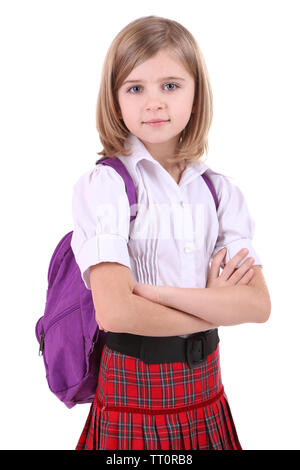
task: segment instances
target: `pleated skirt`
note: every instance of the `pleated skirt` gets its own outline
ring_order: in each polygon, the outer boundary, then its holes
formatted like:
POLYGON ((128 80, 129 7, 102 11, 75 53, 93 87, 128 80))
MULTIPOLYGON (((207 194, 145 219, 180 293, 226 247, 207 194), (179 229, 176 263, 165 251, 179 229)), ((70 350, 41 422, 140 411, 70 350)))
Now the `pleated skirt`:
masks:
POLYGON ((75 450, 242 450, 237 434, 226 394, 222 383, 220 367, 219 347, 202 363, 192 369, 184 362, 148 364, 137 358, 123 354, 104 345, 102 353, 97 390, 84 427, 75 450))

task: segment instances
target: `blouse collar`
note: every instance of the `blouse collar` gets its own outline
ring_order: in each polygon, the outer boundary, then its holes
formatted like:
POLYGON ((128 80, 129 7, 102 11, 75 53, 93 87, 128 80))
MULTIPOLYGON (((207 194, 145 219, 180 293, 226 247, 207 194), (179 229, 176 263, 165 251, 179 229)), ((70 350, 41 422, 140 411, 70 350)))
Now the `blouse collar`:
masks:
MULTIPOLYGON (((127 150, 128 145, 132 151, 132 155, 130 156, 130 160, 131 164, 134 169, 139 161, 148 160, 154 164, 159 165, 161 164, 155 159, 153 157, 140 139, 131 133, 130 133, 125 144, 127 150)), ((199 160, 194 161, 190 161, 188 166, 193 170, 199 174, 204 173, 209 167, 203 162, 199 160)), ((127 156, 123 158, 128 158, 127 156)))

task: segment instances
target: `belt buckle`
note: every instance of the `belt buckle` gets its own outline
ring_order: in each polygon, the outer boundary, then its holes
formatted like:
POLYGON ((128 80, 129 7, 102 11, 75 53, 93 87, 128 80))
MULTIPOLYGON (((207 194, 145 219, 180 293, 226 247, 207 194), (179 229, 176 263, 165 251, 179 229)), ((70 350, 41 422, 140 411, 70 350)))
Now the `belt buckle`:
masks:
POLYGON ((193 369, 206 360, 207 355, 205 345, 206 343, 205 338, 202 334, 197 336, 191 336, 187 339, 186 350, 186 354, 187 362, 190 368, 193 369))

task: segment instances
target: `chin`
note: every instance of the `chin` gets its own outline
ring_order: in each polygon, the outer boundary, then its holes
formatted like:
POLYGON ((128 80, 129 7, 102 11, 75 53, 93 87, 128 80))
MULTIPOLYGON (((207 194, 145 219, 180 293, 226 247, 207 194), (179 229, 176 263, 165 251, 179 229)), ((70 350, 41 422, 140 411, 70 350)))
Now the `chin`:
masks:
POLYGON ((152 130, 149 132, 131 132, 135 135, 141 140, 152 144, 162 144, 166 142, 176 140, 174 139, 179 139, 181 131, 176 132, 172 133, 168 132, 168 133, 162 131, 162 132, 156 128, 154 133, 152 130))

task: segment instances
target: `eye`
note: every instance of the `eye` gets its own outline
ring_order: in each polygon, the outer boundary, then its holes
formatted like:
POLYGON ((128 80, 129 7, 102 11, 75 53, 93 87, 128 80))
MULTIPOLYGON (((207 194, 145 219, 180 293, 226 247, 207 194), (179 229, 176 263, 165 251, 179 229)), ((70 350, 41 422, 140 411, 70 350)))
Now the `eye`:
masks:
MULTIPOLYGON (((168 83, 164 84, 164 86, 167 86, 171 85, 176 88, 170 88, 166 91, 174 91, 178 88, 180 88, 181 87, 177 84, 173 83, 168 83)), ((134 85, 136 86, 130 87, 127 91, 127 93, 136 94, 137 94, 137 93, 133 91, 132 92, 130 91, 132 90, 142 88, 138 85, 134 85)))
MULTIPOLYGON (((128 89, 127 92, 129 92, 134 89, 141 88, 137 85, 135 86, 134 86, 128 89)), ((135 94, 137 93, 132 93, 135 94)))
POLYGON ((174 83, 168 83, 164 85, 167 85, 165 86, 171 85, 177 87, 175 88, 169 89, 169 91, 177 90, 175 89, 180 87, 176 84, 174 83))

